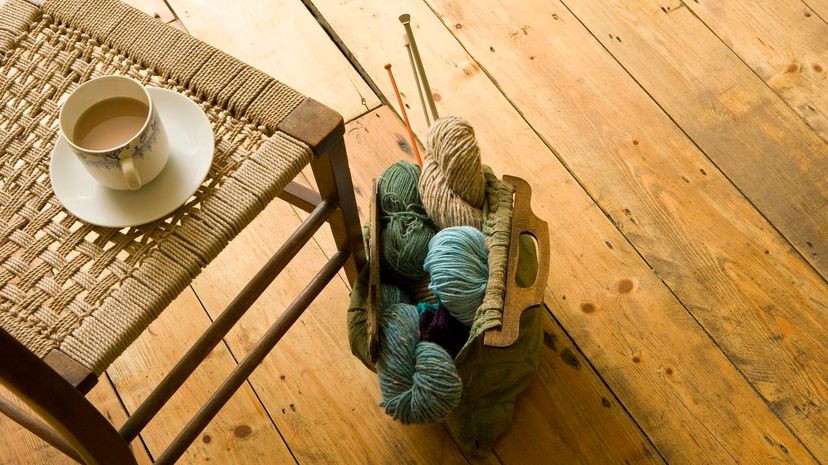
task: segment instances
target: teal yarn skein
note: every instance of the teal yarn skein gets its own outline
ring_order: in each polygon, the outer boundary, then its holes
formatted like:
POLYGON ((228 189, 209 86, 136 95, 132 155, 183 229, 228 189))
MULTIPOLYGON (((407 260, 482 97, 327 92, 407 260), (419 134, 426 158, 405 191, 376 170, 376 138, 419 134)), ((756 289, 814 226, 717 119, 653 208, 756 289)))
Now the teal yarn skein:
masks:
POLYGON ((383 229, 381 233, 382 253, 384 260, 399 276, 412 281, 418 281, 425 276, 423 265, 428 249, 428 244, 435 233, 435 228, 422 206, 418 188, 419 170, 417 166, 405 161, 398 161, 390 166, 380 177, 378 183, 378 192, 379 202, 382 213, 383 229))
POLYGON ((442 347, 433 343, 419 341, 419 316, 416 307, 406 304, 397 304, 380 310, 380 348, 377 369, 382 397, 381 405, 389 416, 405 424, 414 423, 433 423, 444 419, 459 403, 462 392, 462 383, 452 358, 442 347))
POLYGON ((429 251, 424 263, 424 268, 431 278, 429 288, 454 317, 467 326, 471 326, 478 308, 482 304, 488 281, 488 252, 484 234, 475 228, 467 226, 445 228, 437 233, 429 244, 429 251))

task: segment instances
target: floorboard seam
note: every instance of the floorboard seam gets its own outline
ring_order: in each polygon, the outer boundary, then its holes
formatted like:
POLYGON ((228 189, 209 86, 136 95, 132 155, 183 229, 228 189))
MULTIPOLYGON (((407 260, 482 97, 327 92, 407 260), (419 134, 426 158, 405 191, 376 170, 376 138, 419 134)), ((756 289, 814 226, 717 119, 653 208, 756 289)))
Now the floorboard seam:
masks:
MULTIPOLYGON (((791 248, 808 266, 813 271, 821 278, 823 282, 828 283, 828 276, 824 275, 799 249, 786 235, 781 232, 775 224, 771 221, 727 174, 685 130, 649 91, 645 88, 625 65, 609 50, 574 12, 566 5, 565 0, 559 0, 562 5, 578 20, 581 25, 600 45, 636 84, 659 108, 682 133, 704 156, 740 195, 770 226, 791 248)), ((799 115, 794 112, 794 114, 797 118, 802 119, 799 115)), ((812 127, 808 125, 808 128, 813 131, 812 127)), ((782 100, 775 92, 776 97, 782 100)), ((761 82, 761 77, 757 76, 761 82)), ((698 17, 694 15, 700 21, 698 17)))
MULTIPOLYGON (((657 448, 651 439, 644 431, 637 421, 611 388, 603 377, 588 358, 562 324, 554 315, 548 305, 544 302, 543 306, 551 318, 554 325, 558 326, 566 336, 572 345, 589 365, 592 371, 609 393, 623 409, 627 416, 642 436, 661 458, 664 463, 668 463, 661 451, 657 448)), ((497 453, 496 446, 493 450, 493 454, 502 465, 504 463, 497 453)), ((546 292, 554 298, 553 294, 547 283, 546 288, 546 292)), ((401 125, 402 121, 398 113, 393 112, 397 119, 401 125)), ((503 92, 498 86, 499 91, 503 92)), ((469 459, 463 454, 464 458, 469 459)))
POLYGON ((346 59, 363 79, 369 87, 375 94, 382 104, 389 104, 389 102, 371 77, 369 73, 364 69, 333 28, 316 7, 311 0, 300 0, 320 25, 323 30, 334 43, 346 59))
POLYGON ((641 435, 656 452, 664 464, 669 464, 669 462, 663 453, 642 427, 637 420, 604 378, 586 354, 580 347, 561 321, 559 321, 546 301, 546 295, 553 295, 553 300, 558 302, 548 284, 547 284, 544 302, 542 305, 554 324, 559 327, 572 345, 586 362, 592 372, 596 375, 608 392, 615 400, 635 426, 641 435))
MULTIPOLYGON (((794 107, 775 90, 755 69, 751 66, 725 41, 703 20, 697 15, 693 8, 686 6, 689 12, 702 24, 741 62, 775 95, 787 107, 801 120, 805 123, 805 125, 815 133, 817 137, 828 143, 828 139, 822 135, 812 126, 810 122, 797 112, 794 107)), ((828 23, 813 9, 803 0, 801 0, 804 5, 808 7, 810 11, 824 22, 828 23)))
MULTIPOLYGON (((768 223, 803 259, 817 275, 827 282, 825 277, 820 274, 808 260, 804 258, 798 250, 776 227, 731 180, 681 126, 673 118, 650 93, 595 35, 577 15, 566 4, 564 0, 558 0, 562 4, 587 32, 612 58, 624 71, 647 95, 672 122, 713 165, 740 194, 768 223)), ((788 422, 770 407, 770 402, 766 399, 727 353, 678 296, 667 282, 663 280, 659 274, 654 273, 664 286, 710 340, 736 371, 762 401, 769 410, 802 446, 816 463, 820 463, 814 454, 788 422)), ((624 236, 639 256, 650 268, 654 269, 647 260, 629 240, 624 236)))
POLYGON ((819 11, 818 11, 809 5, 808 0, 801 0, 802 3, 810 10, 811 14, 815 15, 819 18, 825 23, 828 24, 828 20, 821 15, 819 11))
MULTIPOLYGON (((301 464, 300 463, 288 442, 279 428, 269 410, 261 398, 258 392, 248 377, 245 382, 250 388, 262 408, 279 436, 282 440, 285 446, 297 465, 301 464)), ((199 304, 209 320, 212 324, 213 319, 194 287, 190 284, 189 287, 193 292, 199 304)), ((225 338, 222 338, 222 342, 228 351, 228 352, 237 367, 239 363, 238 358, 225 338)))
MULTIPOLYGON (((454 38, 467 54, 480 68, 486 76, 490 79, 492 83, 521 117, 528 126, 560 162, 594 204, 609 220, 612 216, 600 205, 592 194, 586 187, 580 178, 574 173, 572 169, 541 133, 531 124, 526 116, 518 106, 504 91, 491 74, 488 69, 475 58, 447 24, 442 20, 440 16, 426 0, 426 5, 435 15, 443 26, 454 38)), ((778 419, 814 460, 817 464, 818 463, 812 451, 802 442, 801 438, 792 431, 789 425, 780 418, 776 413, 771 410, 766 399, 761 395, 753 384, 749 382, 743 372, 739 370, 717 342, 677 296, 673 290, 657 273, 653 272, 653 274, 663 285, 693 320, 708 338, 714 346, 736 370, 759 397, 772 413, 778 419)), ((619 229, 614 221, 609 221, 612 225, 646 265, 652 270, 654 269, 647 259, 643 255, 632 243, 623 232, 619 229)), ((599 377, 603 382, 618 400, 618 397, 599 373, 599 377)), ((664 456, 649 436, 645 435, 658 451, 660 456, 664 456)), ((568 9, 584 28, 585 27, 578 17, 564 4, 563 6, 568 9)), ((575 343, 574 344, 590 364, 594 368, 591 362, 575 343)), ((561 327, 568 336, 570 335, 562 324, 561 327)), ((629 412, 626 406, 619 402, 625 410, 629 412)), ((634 416, 631 416, 636 424, 640 427, 634 416)), ((601 42, 598 41, 602 48, 606 50, 601 42)), ((591 31, 587 30, 592 36, 591 31)), ((785 236, 781 236, 787 240, 785 236)), ((696 143, 690 139, 695 144, 696 143)))
MULTIPOLYGON (((103 376, 109 384, 112 389, 119 404, 128 418, 130 416, 130 412, 118 391, 117 387, 111 378, 107 371, 105 371, 103 376)), ((143 448, 150 460, 154 463, 155 459, 143 437, 143 432, 136 437, 133 442, 137 439, 143 448)))
MULTIPOLYGON (((385 103, 380 102, 380 103, 375 106, 376 107, 371 108, 360 114, 352 118, 345 122, 346 125, 363 117, 386 105, 385 103)), ((367 105, 366 108, 368 108, 367 105)), ((293 207, 293 205, 290 206, 293 207)))

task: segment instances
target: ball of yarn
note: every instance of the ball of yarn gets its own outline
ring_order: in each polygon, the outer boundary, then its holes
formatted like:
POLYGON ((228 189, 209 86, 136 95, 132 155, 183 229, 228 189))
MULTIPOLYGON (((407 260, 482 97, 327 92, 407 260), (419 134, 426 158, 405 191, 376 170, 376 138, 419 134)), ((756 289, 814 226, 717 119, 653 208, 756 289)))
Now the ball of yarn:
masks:
POLYGON ((429 250, 423 267, 430 275, 431 280, 429 288, 439 300, 457 320, 468 326, 472 325, 477 309, 482 303, 488 280, 488 253, 484 233, 472 227, 464 226, 447 228, 436 234, 429 244, 429 250))
POLYGON ((455 117, 447 117, 436 120, 429 130, 427 137, 427 155, 419 182, 420 193, 424 207, 437 226, 441 228, 466 225, 478 228, 482 227, 482 208, 485 198, 485 181, 480 156, 473 129, 466 121, 455 117))
POLYGON ((415 307, 407 304, 397 304, 380 311, 381 346, 377 367, 382 398, 380 405, 393 418, 403 423, 431 423, 439 421, 446 417, 459 403, 462 392, 462 383, 451 356, 437 344, 419 341, 419 316, 415 307))
POLYGON ((387 168, 378 179, 377 187, 379 195, 379 204, 382 211, 388 213, 405 211, 412 205, 422 205, 418 188, 418 183, 420 175, 419 168, 414 164, 404 161, 398 161, 387 168))
POLYGON ((435 228, 420 202, 418 187, 419 169, 411 163, 400 161, 390 166, 382 175, 378 183, 378 195, 382 212, 383 228, 381 234, 382 252, 385 263, 392 268, 394 272, 403 278, 412 281, 421 280, 425 275, 423 265, 428 249, 428 244, 435 233, 435 228))
POLYGON ((428 245, 435 233, 425 212, 406 211, 390 214, 381 235, 383 256, 386 263, 394 269, 400 276, 413 281, 421 279, 426 275, 423 266, 428 250, 428 245))
POLYGON ((446 117, 438 120, 430 127, 427 136, 427 149, 441 169, 447 183, 453 191, 469 204, 478 208, 482 208, 485 194, 485 180, 482 169, 480 152, 472 126, 463 119, 455 117, 446 117))
POLYGON ((482 209, 474 207, 463 200, 446 182, 441 169, 431 158, 427 158, 424 162, 423 172, 419 183, 423 204, 430 217, 440 229, 455 226, 472 226, 479 229, 482 227, 482 209))

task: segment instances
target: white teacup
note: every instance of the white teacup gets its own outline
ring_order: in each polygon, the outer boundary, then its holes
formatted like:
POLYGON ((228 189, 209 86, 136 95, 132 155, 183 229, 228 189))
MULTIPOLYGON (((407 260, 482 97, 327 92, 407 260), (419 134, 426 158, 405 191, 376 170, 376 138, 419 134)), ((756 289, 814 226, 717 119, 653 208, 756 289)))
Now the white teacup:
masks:
MULTIPOLYGON (((131 78, 113 75, 96 78, 81 85, 67 98, 60 111, 59 120, 60 129, 73 151, 83 163, 87 171, 102 185, 117 190, 138 189, 158 176, 166 165, 169 154, 169 142, 150 95, 141 83, 131 78), (90 108, 104 101, 112 99, 111 103, 103 103, 95 108, 109 111, 98 112, 101 119, 112 113, 117 114, 119 108, 106 108, 107 105, 117 105, 126 98, 136 100, 147 107, 146 116, 141 125, 139 120, 134 131, 116 127, 118 134, 112 138, 99 139, 96 147, 91 148, 90 138, 84 139, 76 133, 79 121, 90 108), (111 146, 99 146, 111 142, 111 146)), ((137 114, 133 114, 131 122, 136 123, 137 114)), ((113 118, 108 124, 118 124, 113 118)), ((102 124, 98 130, 105 130, 102 124)))

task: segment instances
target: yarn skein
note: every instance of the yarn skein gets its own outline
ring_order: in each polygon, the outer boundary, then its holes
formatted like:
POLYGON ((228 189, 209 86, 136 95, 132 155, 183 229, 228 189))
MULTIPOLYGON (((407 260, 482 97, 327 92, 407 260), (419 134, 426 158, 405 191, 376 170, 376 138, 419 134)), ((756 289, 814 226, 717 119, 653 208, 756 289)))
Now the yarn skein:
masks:
POLYGON ((384 226, 381 233, 382 253, 385 261, 399 276, 412 281, 418 281, 424 277, 423 263, 428 250, 428 244, 435 233, 435 229, 420 201, 418 188, 419 168, 409 162, 399 161, 390 166, 381 176, 378 182, 378 193, 384 226))
POLYGON ((488 251, 483 233, 473 227, 462 226, 447 228, 437 233, 429 244, 429 251, 425 260, 424 268, 431 278, 429 288, 454 317, 467 326, 471 326, 478 308, 482 304, 488 281, 488 251))
POLYGON ((480 229, 482 225, 482 209, 485 198, 485 179, 482 168, 480 153, 472 127, 465 121, 456 117, 445 117, 437 120, 429 129, 427 137, 427 154, 419 184, 420 193, 424 207, 432 219, 439 228, 467 225, 480 229))
POLYGON ((389 416, 405 424, 412 423, 432 423, 444 419, 459 403, 462 392, 462 383, 451 356, 437 344, 419 341, 419 316, 415 307, 407 304, 397 304, 387 308, 383 308, 380 313, 380 341, 381 345, 377 369, 382 397, 381 405, 389 416))
POLYGON ((420 175, 419 168, 414 164, 404 161, 397 161, 386 169, 379 178, 377 187, 379 195, 379 202, 381 210, 386 213, 401 212, 408 210, 410 205, 421 205, 421 201, 419 192, 417 188, 420 175))

